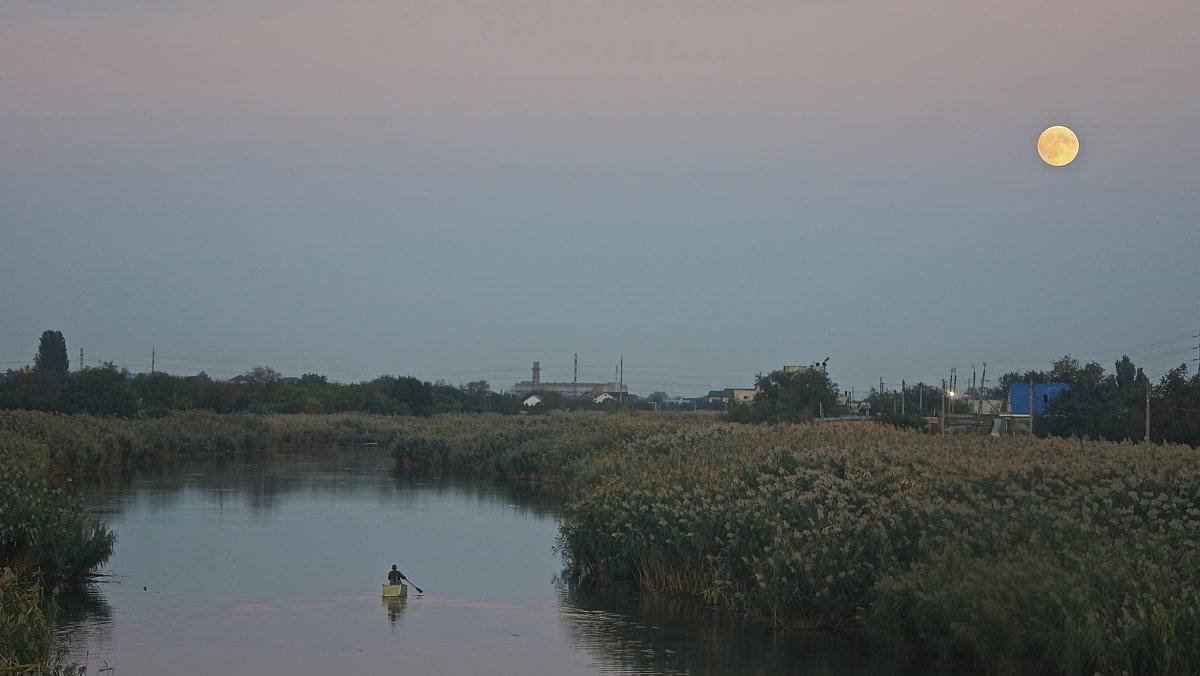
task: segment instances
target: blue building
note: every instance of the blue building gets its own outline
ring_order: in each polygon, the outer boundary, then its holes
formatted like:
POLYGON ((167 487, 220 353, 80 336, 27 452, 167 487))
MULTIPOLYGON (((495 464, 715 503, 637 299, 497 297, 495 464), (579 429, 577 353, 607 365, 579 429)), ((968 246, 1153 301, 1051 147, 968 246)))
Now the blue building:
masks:
MULTIPOLYGON (((1033 407, 1035 413, 1044 413, 1049 400, 1055 397, 1059 392, 1069 389, 1069 385, 1062 383, 1050 383, 1040 384, 1034 383, 1033 388, 1033 407)), ((1028 415, 1030 402, 1029 383, 1011 383, 1009 392, 1010 412, 1019 415, 1028 415)))

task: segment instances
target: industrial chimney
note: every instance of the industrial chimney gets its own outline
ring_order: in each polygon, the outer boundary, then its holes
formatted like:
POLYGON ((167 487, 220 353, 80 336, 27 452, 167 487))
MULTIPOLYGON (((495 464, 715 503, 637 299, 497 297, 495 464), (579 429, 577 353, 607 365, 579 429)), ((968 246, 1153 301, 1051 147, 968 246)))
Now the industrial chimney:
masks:
POLYGON ((540 362, 534 361, 532 369, 532 385, 531 390, 536 391, 541 389, 540 376, 540 362))

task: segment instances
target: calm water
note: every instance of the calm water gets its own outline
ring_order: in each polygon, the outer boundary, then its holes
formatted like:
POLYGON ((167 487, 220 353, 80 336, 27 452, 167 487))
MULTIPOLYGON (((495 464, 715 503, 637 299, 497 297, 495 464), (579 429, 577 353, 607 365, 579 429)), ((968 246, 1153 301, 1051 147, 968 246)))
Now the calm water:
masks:
POLYGON ((561 580, 562 560, 552 552, 563 499, 553 492, 517 489, 486 480, 398 473, 382 450, 355 450, 191 461, 165 469, 141 471, 89 487, 87 501, 119 532, 116 553, 107 570, 113 577, 84 594, 64 599, 72 656, 89 664, 89 675, 108 665, 118 674, 494 674, 697 673, 859 675, 930 673, 928 669, 856 639, 819 633, 772 631, 686 602, 642 598, 624 585, 577 588, 561 580), (393 562, 425 591, 390 605, 381 598, 380 586, 393 562))

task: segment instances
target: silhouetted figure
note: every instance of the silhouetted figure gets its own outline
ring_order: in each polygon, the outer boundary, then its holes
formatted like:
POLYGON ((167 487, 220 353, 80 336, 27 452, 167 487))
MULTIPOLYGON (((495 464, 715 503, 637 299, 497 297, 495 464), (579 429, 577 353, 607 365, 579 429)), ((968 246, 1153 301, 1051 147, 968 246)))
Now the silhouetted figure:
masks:
POLYGON ((407 579, 405 575, 397 569, 397 565, 393 564, 391 570, 388 575, 389 584, 393 585, 398 584, 407 579))

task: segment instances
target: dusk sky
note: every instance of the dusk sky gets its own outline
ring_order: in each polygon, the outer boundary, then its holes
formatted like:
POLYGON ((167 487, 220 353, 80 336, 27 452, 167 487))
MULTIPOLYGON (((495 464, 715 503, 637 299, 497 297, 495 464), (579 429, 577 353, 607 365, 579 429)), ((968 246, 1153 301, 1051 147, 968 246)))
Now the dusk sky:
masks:
POLYGON ((580 381, 610 381, 621 355, 630 392, 698 396, 718 387, 752 387, 756 373, 825 359, 841 390, 942 380, 955 366, 961 386, 986 361, 989 381, 1009 370, 1044 369, 1065 352, 1106 367, 1126 353, 1154 379, 1185 360, 1194 373, 1200 310, 1200 3, 1195 0, 958 2, 858 0, 482 0, 305 2, 284 0, 0 0, 0 370, 31 364, 43 329, 62 330, 74 369, 82 347, 88 366, 107 359, 134 372, 158 370, 228 378, 261 363, 290 376, 312 371, 346 383, 388 374, 510 387, 540 361, 543 381, 570 381, 577 352, 580 381), (1050 167, 1036 153, 1040 132, 1064 124, 1079 135, 1080 155, 1066 167, 1050 167))

